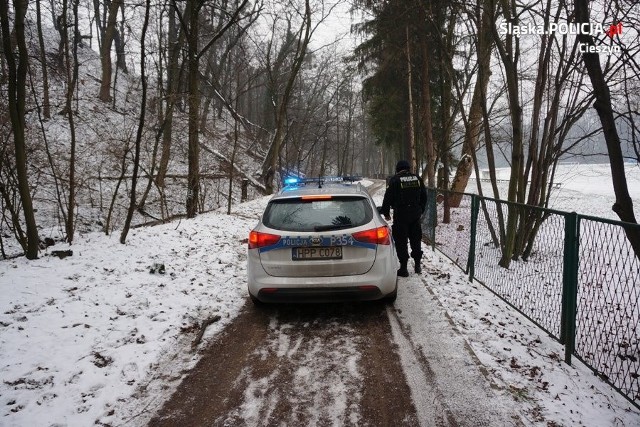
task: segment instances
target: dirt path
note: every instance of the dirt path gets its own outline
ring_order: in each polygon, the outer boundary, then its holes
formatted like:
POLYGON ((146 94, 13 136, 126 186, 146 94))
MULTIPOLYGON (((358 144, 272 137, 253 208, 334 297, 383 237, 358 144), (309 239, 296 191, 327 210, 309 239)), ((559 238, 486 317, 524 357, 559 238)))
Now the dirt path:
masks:
POLYGON ((170 426, 307 425, 372 425, 418 425, 416 413, 393 340, 388 315, 384 305, 371 303, 285 306, 257 310, 248 305, 232 325, 211 344, 200 361, 184 380, 174 395, 151 422, 149 426, 170 426))

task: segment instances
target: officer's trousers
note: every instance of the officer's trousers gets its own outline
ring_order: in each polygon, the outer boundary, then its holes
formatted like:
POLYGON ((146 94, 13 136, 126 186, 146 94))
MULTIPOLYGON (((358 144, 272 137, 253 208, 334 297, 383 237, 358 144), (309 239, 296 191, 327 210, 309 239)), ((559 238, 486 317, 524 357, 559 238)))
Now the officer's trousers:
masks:
POLYGON ((418 219, 411 221, 406 221, 395 219, 392 228, 392 234, 395 242, 398 258, 401 264, 406 265, 409 255, 407 245, 407 241, 408 239, 411 249, 411 258, 414 258, 418 263, 422 256, 421 244, 422 236, 420 217, 418 219))

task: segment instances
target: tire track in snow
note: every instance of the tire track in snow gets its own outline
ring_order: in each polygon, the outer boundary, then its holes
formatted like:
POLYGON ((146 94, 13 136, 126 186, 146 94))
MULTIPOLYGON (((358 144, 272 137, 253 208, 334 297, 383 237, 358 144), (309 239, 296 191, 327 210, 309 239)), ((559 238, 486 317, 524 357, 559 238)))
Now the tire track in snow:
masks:
POLYGON ((387 312, 394 340, 398 346, 399 354, 403 368, 413 399, 421 426, 448 427, 458 426, 456 422, 450 415, 449 411, 442 403, 442 397, 437 391, 437 386, 434 380, 434 375, 426 361, 419 350, 415 348, 408 334, 404 331, 395 309, 387 307, 387 312))
POLYGON ((523 422, 517 414, 513 400, 502 390, 497 390, 486 375, 477 357, 453 323, 435 295, 429 289, 429 282, 438 279, 427 273, 418 278, 414 276, 400 281, 398 298, 393 309, 388 309, 395 340, 399 347, 404 370, 409 382, 421 425, 470 426, 476 427, 523 426, 523 422), (433 419, 434 414, 443 420, 433 419))

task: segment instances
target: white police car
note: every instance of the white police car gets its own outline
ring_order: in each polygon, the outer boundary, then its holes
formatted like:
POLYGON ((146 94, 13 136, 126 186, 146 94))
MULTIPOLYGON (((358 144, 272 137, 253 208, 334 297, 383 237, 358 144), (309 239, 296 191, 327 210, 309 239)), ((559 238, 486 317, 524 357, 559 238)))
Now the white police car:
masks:
POLYGON ((378 300, 395 301, 397 293, 397 273, 398 263, 390 228, 378 212, 372 199, 364 187, 359 183, 346 184, 338 179, 321 178, 299 182, 286 181, 288 185, 270 200, 259 223, 250 233, 248 241, 248 259, 247 266, 249 295, 254 303, 283 302, 326 302, 356 300, 378 300))

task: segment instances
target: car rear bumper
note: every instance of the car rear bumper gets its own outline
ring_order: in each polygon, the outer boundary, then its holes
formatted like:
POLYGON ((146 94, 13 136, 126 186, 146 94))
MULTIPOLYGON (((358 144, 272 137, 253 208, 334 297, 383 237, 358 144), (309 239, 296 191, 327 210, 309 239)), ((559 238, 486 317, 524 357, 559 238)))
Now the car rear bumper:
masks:
POLYGON ((309 277, 278 277, 268 275, 260 263, 258 254, 250 250, 249 254, 248 283, 248 291, 251 296, 263 302, 281 302, 285 301, 304 302, 364 301, 381 299, 395 291, 397 286, 397 263, 394 252, 390 250, 376 261, 371 269, 363 274, 343 276, 309 277))
POLYGON ((257 299, 262 302, 269 303, 287 302, 302 303, 306 302, 323 303, 341 301, 365 301, 382 299, 384 295, 378 287, 372 286, 368 287, 340 287, 330 288, 326 287, 318 288, 289 288, 263 289, 258 292, 257 299))

